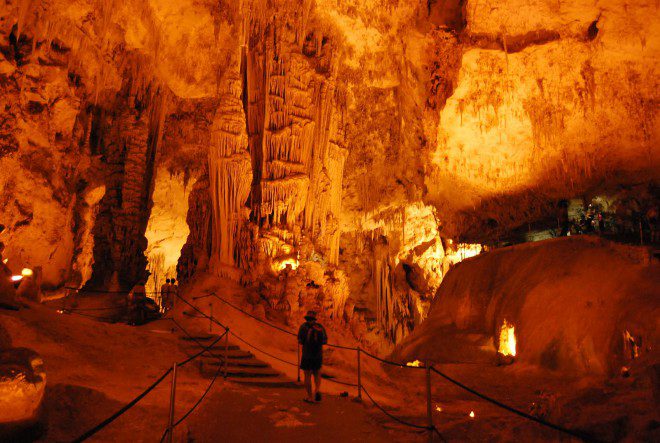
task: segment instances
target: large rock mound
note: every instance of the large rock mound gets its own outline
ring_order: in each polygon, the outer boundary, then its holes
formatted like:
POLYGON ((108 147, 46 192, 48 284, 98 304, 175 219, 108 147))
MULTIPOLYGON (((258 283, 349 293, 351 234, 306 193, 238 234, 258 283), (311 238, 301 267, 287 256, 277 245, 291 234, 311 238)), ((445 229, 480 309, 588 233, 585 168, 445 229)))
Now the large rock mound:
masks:
POLYGON ((6 438, 10 440, 30 430, 39 420, 46 382, 46 376, 41 357, 35 352, 26 348, 13 348, 0 351, 0 439, 6 438))
POLYGON ((498 250, 461 262, 445 278, 433 302, 428 318, 395 352, 402 360, 427 359, 435 361, 481 361, 494 358, 504 320, 514 325, 517 342, 517 360, 551 369, 577 373, 605 374, 618 369, 631 357, 631 344, 626 333, 636 342, 638 354, 644 354, 658 343, 658 327, 660 308, 658 262, 652 261, 646 249, 618 245, 598 238, 582 237, 568 237, 498 250))

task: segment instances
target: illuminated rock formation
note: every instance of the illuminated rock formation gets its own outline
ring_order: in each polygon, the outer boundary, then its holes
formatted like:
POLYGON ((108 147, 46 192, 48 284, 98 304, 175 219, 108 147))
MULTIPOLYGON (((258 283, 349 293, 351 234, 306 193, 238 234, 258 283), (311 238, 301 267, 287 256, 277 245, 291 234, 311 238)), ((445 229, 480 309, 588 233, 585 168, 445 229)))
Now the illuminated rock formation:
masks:
POLYGON ((627 5, 611 0, 591 4, 565 1, 359 1, 355 0, 131 1, 80 0, 73 6, 61 0, 34 5, 31 1, 6 2, 0 13, 0 167, 10 173, 0 174, 0 222, 8 227, 0 237, 11 267, 42 266, 44 287, 55 288, 65 285, 126 289, 144 277, 150 252, 145 236, 153 205, 157 206, 154 221, 175 218, 153 194, 155 171, 165 170, 185 183, 197 179, 188 196, 188 235, 178 263, 179 278, 188 280, 205 271, 268 289, 268 305, 291 313, 316 304, 337 320, 358 318, 362 328, 398 341, 424 319, 436 290, 452 265, 482 250, 482 245, 499 246, 539 224, 547 238, 560 232, 559 202, 597 197, 609 207, 621 231, 644 240, 643 215, 657 206, 658 136, 655 68, 658 59, 657 4, 646 0, 627 5), (296 292, 283 297, 282 285, 296 292))
POLYGON ((396 351, 405 362, 415 358, 437 361, 496 361, 495 351, 503 353, 501 335, 505 335, 509 353, 519 361, 564 373, 615 374, 632 359, 625 332, 634 335, 636 341, 653 342, 657 340, 656 315, 659 309, 657 283, 657 262, 652 262, 645 248, 620 245, 600 239, 583 236, 550 240, 542 243, 532 243, 494 251, 461 263, 448 276, 440 288, 431 308, 428 319, 396 351), (515 333, 515 345, 508 336, 515 333))
POLYGON ((19 432, 23 428, 36 425, 39 418, 40 410, 46 387, 46 375, 41 357, 32 350, 24 348, 11 348, 0 350, 0 432, 4 438, 12 439, 12 432, 19 432))
POLYGON ((239 74, 239 60, 232 58, 219 85, 219 106, 212 126, 211 145, 209 151, 209 180, 212 210, 211 268, 220 275, 223 275, 222 267, 233 267, 237 264, 235 248, 238 234, 249 215, 246 205, 252 181, 252 173, 246 129, 245 115, 241 98, 243 91, 243 82, 239 74))

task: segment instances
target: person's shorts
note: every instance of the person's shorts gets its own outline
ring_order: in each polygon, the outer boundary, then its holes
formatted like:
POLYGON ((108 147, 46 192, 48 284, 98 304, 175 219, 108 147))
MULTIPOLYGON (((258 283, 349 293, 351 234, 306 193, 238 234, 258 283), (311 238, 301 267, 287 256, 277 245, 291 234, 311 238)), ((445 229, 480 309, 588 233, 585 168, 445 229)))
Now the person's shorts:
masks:
POLYGON ((322 357, 311 357, 303 356, 301 360, 300 368, 303 370, 317 371, 321 369, 322 363, 322 357))

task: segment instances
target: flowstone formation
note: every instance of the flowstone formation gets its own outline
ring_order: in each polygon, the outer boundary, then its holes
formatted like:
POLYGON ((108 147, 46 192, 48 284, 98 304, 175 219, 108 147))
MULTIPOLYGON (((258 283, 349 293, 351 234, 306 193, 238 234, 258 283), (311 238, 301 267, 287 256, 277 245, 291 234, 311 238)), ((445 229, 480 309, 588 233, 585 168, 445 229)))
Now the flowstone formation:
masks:
POLYGON ((309 308, 374 341, 398 342, 423 321, 442 279, 452 265, 489 247, 505 244, 512 233, 537 225, 558 235, 574 200, 605 202, 630 237, 640 238, 643 215, 657 207, 658 136, 656 67, 658 57, 657 4, 648 0, 625 6, 619 2, 517 1, 284 0, 200 1, 0 0, 0 212, 7 265, 13 272, 41 266, 45 290, 67 286, 125 291, 150 274, 156 288, 166 275, 186 282, 206 273, 260 288, 261 298, 249 301, 258 310, 294 323, 309 308))

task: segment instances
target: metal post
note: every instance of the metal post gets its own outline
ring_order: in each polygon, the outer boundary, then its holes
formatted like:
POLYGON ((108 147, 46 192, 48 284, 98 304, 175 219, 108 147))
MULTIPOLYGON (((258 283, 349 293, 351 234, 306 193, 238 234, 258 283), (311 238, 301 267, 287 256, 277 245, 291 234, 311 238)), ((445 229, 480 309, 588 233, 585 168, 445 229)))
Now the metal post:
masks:
POLYGON ((362 399, 362 395, 361 370, 361 349, 358 345, 357 352, 357 366, 358 378, 357 376, 358 382, 358 392, 357 399, 360 400, 362 399))
POLYGON ((300 345, 297 341, 297 381, 299 382, 301 381, 300 370, 300 345))
POLYGON ((176 361, 173 366, 172 374, 171 389, 170 406, 168 426, 167 439, 167 443, 172 443, 173 439, 174 424, 175 404, 176 381, 177 371, 177 366, 176 361))
POLYGON ((212 302, 208 305, 210 305, 210 309, 209 324, 209 333, 212 333, 212 328, 213 320, 212 322, 213 316, 213 304, 212 302))
POLYGON ((428 361, 425 363, 426 381, 427 405, 427 411, 428 441, 431 442, 433 441, 433 426, 432 407, 431 384, 431 376, 430 365, 428 361))
POLYGON ((229 329, 230 328, 226 327, 225 332, 225 344, 224 365, 224 378, 226 379, 228 375, 228 356, 229 346, 228 342, 229 334, 229 329))

